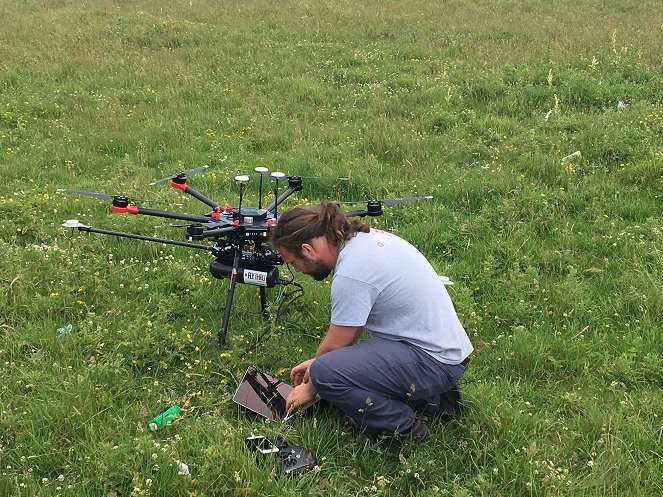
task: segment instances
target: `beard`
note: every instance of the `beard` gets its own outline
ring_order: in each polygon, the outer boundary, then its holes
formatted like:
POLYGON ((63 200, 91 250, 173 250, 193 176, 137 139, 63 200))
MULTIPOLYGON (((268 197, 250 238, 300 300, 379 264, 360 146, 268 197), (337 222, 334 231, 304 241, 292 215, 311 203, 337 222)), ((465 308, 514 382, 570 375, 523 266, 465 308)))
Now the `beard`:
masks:
POLYGON ((333 267, 327 266, 323 261, 317 261, 312 263, 311 267, 307 269, 306 273, 312 277, 317 281, 321 281, 325 279, 329 275, 333 269, 333 267))

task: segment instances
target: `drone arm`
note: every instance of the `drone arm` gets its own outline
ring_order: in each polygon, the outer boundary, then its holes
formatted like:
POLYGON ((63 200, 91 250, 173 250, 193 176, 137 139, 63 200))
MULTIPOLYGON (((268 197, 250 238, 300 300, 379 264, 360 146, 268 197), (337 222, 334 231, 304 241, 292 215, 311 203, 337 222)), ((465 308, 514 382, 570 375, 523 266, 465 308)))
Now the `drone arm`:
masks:
POLYGON ((276 201, 271 203, 267 208, 267 211, 273 212, 275 208, 279 205, 286 199, 295 192, 300 190, 289 187, 277 198, 277 200, 276 201))
POLYGON ((230 226, 226 227, 218 228, 205 231, 201 234, 201 238, 209 238, 219 236, 237 231, 238 228, 234 226, 230 226))
POLYGON ((346 212, 346 216, 349 217, 363 217, 368 216, 375 217, 379 216, 383 213, 381 212, 377 213, 369 211, 370 210, 359 210, 355 211, 352 211, 346 212))
POLYGON ((193 222, 198 223, 205 223, 210 221, 209 217, 193 215, 181 213, 172 213, 172 212, 140 208, 136 206, 132 205, 124 207, 121 206, 111 205, 111 211, 122 214, 123 213, 138 214, 159 217, 193 222))
POLYGON ((349 217, 361 217, 368 216, 375 217, 380 216, 383 212, 382 206, 385 205, 390 206, 399 204, 405 202, 409 202, 423 200, 429 200, 433 198, 432 196, 422 196, 418 197, 403 198, 380 200, 370 200, 366 202, 366 209, 364 210, 350 211, 345 214, 349 217))
POLYGON ((219 237, 236 231, 239 229, 235 226, 228 226, 209 230, 205 231, 203 227, 199 224, 196 224, 187 226, 186 235, 188 240, 202 240, 206 238, 219 237))
POLYGON ((213 247, 209 246, 192 243, 184 242, 141 235, 123 232, 109 230, 99 229, 88 226, 81 225, 76 228, 80 231, 113 236, 124 238, 128 238, 160 243, 171 245, 179 246, 214 252, 213 247))
POLYGON ((267 211, 274 212, 277 206, 278 206, 286 199, 295 192, 302 190, 302 177, 289 177, 289 184, 285 191, 273 202, 267 207, 267 211))
POLYGON ((347 212, 346 215, 348 217, 361 217, 368 216, 375 217, 379 216, 383 213, 381 201, 372 200, 367 202, 367 209, 347 212))
POLYGON ((192 196, 198 200, 211 207, 214 209, 220 207, 219 204, 210 199, 196 190, 190 187, 185 183, 178 183, 174 181, 171 181, 171 187, 182 190, 183 192, 192 196))

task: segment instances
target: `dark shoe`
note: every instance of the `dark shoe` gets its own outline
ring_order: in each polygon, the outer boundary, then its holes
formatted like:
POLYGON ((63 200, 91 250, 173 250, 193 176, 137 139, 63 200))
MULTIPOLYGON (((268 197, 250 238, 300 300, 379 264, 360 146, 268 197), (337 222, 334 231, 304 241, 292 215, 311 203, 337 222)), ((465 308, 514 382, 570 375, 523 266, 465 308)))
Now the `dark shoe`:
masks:
POLYGON ((411 428, 406 432, 389 435, 374 433, 368 435, 367 440, 370 443, 376 445, 385 450, 392 452, 399 452, 403 444, 409 440, 416 443, 421 442, 428 438, 429 431, 427 417, 415 417, 415 421, 411 428))
POLYGON ((459 385, 440 395, 439 408, 438 415, 443 422, 447 422, 463 415, 465 411, 465 407, 462 394, 459 385))
POLYGON ((354 428, 360 428, 361 424, 360 426, 354 419, 347 415, 343 415, 343 420, 345 425, 350 426, 354 428))
POLYGON ((416 418, 414 424, 408 432, 401 434, 401 437, 415 442, 422 442, 428 438, 429 433, 428 422, 427 418, 422 416, 416 418))

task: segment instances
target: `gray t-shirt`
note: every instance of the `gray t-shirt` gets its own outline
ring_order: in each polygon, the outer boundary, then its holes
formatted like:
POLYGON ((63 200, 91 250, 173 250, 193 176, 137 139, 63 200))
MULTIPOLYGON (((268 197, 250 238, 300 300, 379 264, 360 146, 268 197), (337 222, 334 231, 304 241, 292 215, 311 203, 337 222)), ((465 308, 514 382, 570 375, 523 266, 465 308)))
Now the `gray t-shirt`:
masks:
POLYGON ((423 255, 408 242, 393 234, 380 230, 372 230, 368 233, 359 233, 342 246, 334 271, 331 292, 332 311, 331 323, 340 326, 360 326, 365 328, 372 336, 408 342, 422 349, 440 362, 457 365, 472 352, 473 348, 467 335, 459 320, 445 287, 434 269, 423 255))

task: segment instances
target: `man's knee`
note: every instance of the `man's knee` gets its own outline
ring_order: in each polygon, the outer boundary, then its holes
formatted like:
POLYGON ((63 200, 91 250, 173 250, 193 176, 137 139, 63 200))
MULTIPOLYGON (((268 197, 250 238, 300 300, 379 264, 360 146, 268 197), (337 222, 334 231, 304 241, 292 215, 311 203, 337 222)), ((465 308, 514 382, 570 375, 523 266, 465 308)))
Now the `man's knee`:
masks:
POLYGON ((323 363, 324 359, 322 358, 325 356, 320 356, 310 365, 309 372, 310 380, 316 388, 322 377, 326 376, 326 372, 327 368, 323 363))
POLYGON ((322 390, 327 390, 338 376, 336 373, 332 363, 326 356, 330 354, 326 354, 317 358, 311 365, 309 370, 310 380, 318 393, 322 390))

